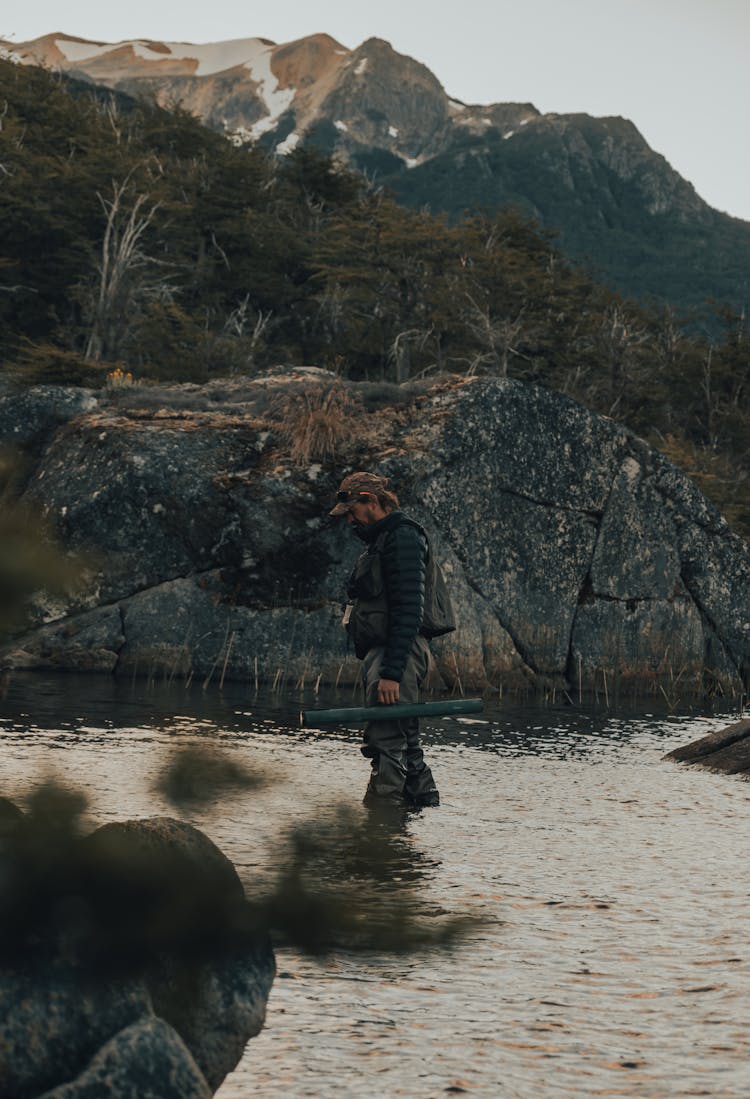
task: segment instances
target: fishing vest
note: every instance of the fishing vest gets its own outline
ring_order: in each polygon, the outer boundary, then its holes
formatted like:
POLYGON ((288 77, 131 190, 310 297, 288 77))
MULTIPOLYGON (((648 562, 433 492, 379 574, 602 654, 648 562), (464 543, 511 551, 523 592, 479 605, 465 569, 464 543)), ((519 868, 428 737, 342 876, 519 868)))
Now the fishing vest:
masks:
MULTIPOLYGON (((388 606, 382 567, 382 551, 390 531, 384 531, 357 559, 349 583, 349 589, 357 593, 345 616, 345 626, 353 642, 357 656, 362 658, 370 648, 386 644, 388 637, 388 606)), ((414 520, 405 517, 402 521, 416 528, 424 539, 427 546, 423 615, 419 633, 429 639, 454 631, 456 627, 454 614, 446 583, 440 567, 433 554, 424 528, 414 520)))

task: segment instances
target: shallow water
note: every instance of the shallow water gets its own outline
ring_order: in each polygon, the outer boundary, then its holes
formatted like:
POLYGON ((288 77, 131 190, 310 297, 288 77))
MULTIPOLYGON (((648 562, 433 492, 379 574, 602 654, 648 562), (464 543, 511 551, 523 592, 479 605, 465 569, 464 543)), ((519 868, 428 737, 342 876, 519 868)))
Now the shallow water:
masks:
MULTIPOLYGON (((403 1096, 419 1099, 459 1093, 527 1099, 600 1096, 744 1099, 750 1094, 750 948, 745 934, 750 880, 750 786, 743 780, 662 762, 664 752, 733 721, 737 714, 669 714, 647 704, 637 711, 499 703, 482 718, 437 720, 425 729, 424 740, 442 795, 442 806, 408 818, 402 838, 403 877, 419 879, 427 909, 455 913, 472 909, 488 918, 479 932, 453 953, 404 958, 345 955, 320 963, 281 948, 265 1028, 217 1094, 221 1099, 403 1096)), ((3 795, 22 794, 50 770, 88 792, 92 823, 172 811, 149 789, 171 746, 199 738, 224 746, 241 760, 273 769, 278 781, 266 791, 227 801, 216 814, 191 817, 232 858, 249 890, 272 874, 278 831, 346 801, 358 803, 367 777, 356 731, 302 732, 297 728, 298 696, 285 706, 232 685, 220 694, 87 677, 16 677, 0 710, 3 795)), ((316 705, 352 704, 348 697, 319 697, 316 705)))

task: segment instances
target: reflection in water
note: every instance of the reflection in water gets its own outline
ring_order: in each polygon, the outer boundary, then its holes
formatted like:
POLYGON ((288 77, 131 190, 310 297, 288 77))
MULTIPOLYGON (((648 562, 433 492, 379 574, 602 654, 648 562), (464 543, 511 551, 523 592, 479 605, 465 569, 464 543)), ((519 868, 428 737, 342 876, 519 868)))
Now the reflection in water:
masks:
MULTIPOLYGON (((382 889, 396 889, 399 878, 420 885, 432 913, 473 910, 488 918, 471 942, 451 953, 404 958, 338 956, 319 963, 282 948, 266 1026, 219 1092, 220 1099, 397 1095, 420 1099, 456 1092, 527 1099, 602 1095, 678 1099, 696 1095, 743 1099, 750 1093, 750 951, 746 945, 746 909, 750 886, 747 852, 750 787, 741 780, 662 763, 662 754, 734 719, 735 715, 664 714, 653 704, 633 713, 572 706, 518 707, 502 703, 478 718, 437 721, 423 735, 443 796, 442 808, 411 815, 384 842, 382 889)), ((250 891, 273 877, 279 835, 349 799, 361 820, 367 819, 358 803, 366 783, 357 730, 299 731, 296 717, 301 706, 347 704, 348 697, 255 697, 235 685, 220 694, 83 677, 16 677, 0 712, 4 794, 29 788, 40 768, 53 768, 70 782, 86 787, 96 821, 169 811, 149 789, 173 745, 196 740, 219 744, 242 764, 273 770, 280 778, 270 789, 223 801, 217 812, 192 816, 234 861, 250 891)), ((357 879, 357 860, 344 841, 330 875, 357 879)))
POLYGON ((314 850, 309 856, 309 870, 332 884, 369 882, 374 879, 382 890, 397 890, 403 885, 415 886, 438 869, 439 862, 421 850, 410 833, 407 814, 396 811, 385 815, 359 814, 360 819, 346 817, 336 824, 335 831, 322 830, 322 858, 316 861, 314 850), (331 859, 332 839, 336 842, 335 858, 331 859))

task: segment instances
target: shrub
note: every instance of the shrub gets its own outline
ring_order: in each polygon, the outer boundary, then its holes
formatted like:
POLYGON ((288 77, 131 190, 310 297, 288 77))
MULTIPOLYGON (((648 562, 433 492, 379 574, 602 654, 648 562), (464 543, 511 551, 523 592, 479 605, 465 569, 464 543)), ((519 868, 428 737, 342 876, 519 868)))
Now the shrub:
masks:
POLYGON ((37 343, 29 342, 24 345, 14 361, 8 367, 8 372, 19 380, 29 385, 42 385, 49 384, 99 387, 105 384, 107 374, 112 369, 113 364, 100 363, 87 359, 81 354, 75 351, 68 351, 49 343, 37 343))
POLYGON ((276 430, 284 442, 288 444, 290 457, 300 465, 312 461, 332 461, 341 459, 350 443, 358 437, 360 425, 357 421, 366 415, 362 402, 341 384, 321 385, 308 385, 295 391, 278 394, 270 403, 269 418, 276 423, 276 430))

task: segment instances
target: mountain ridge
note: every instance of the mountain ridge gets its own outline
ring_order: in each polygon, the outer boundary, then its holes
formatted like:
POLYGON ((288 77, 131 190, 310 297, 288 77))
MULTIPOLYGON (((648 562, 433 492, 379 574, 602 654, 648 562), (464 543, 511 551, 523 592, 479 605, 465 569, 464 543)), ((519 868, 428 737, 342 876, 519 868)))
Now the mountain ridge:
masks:
MULTIPOLYGON (((58 69, 79 78, 128 92, 149 91, 160 105, 172 104, 176 90, 181 90, 180 103, 199 117, 237 137, 255 140, 274 129, 282 114, 269 99, 287 93, 287 106, 294 112, 296 136, 301 140, 313 125, 329 118, 338 132, 338 151, 345 155, 352 145, 375 143, 401 157, 409 168, 442 150, 453 129, 478 135, 490 128, 503 129, 545 117, 531 104, 468 104, 450 96, 427 65, 396 51, 386 40, 371 36, 352 50, 344 46, 325 32, 279 44, 260 37, 201 44, 173 42, 143 38, 107 43, 56 32, 16 45, 0 41, 20 62, 58 69), (270 75, 277 80, 274 88, 265 87, 270 75)), ((281 137, 274 147, 284 146, 288 137, 281 137)))
POLYGON ((237 143, 256 142, 284 156, 301 144, 311 144, 369 175, 374 182, 391 188, 402 203, 458 219, 473 211, 516 205, 559 234, 562 249, 619 290, 643 298, 658 298, 690 310, 713 298, 743 308, 750 284, 750 223, 713 209, 661 154, 651 149, 633 121, 617 116, 599 118, 583 113, 542 113, 531 103, 467 104, 450 96, 431 69, 373 36, 351 50, 327 33, 315 34, 281 44, 257 37, 198 45, 141 38, 103 44, 56 32, 18 45, 0 43, 22 63, 56 67, 75 78, 122 91, 134 97, 151 96, 162 105, 178 104, 237 143))

